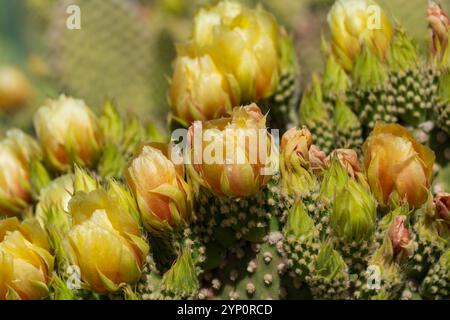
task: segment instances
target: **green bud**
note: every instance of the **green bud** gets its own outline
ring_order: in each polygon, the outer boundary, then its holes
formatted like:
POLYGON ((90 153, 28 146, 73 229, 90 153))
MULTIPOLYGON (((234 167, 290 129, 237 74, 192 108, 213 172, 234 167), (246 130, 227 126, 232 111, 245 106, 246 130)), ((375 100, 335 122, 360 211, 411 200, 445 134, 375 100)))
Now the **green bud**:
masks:
POLYGON ((163 286, 165 291, 172 296, 179 299, 184 298, 192 298, 199 289, 199 284, 195 264, 192 257, 193 252, 190 247, 186 247, 181 253, 176 261, 171 268, 164 274, 163 281, 163 286))
POLYGON ((289 210, 287 219, 285 227, 285 234, 288 236, 293 236, 298 239, 303 236, 304 237, 310 236, 314 231, 314 223, 312 219, 308 214, 304 204, 302 200, 297 200, 289 210))
POLYGON ((51 287, 53 291, 52 298, 54 300, 62 300, 66 301, 69 300, 73 300, 75 299, 75 295, 73 291, 68 287, 67 282, 62 279, 58 274, 54 273, 53 272, 52 278, 51 287))
POLYGON ((280 66, 282 73, 292 73, 298 76, 300 72, 297 58, 297 54, 294 45, 293 39, 287 34, 285 30, 281 30, 281 40, 280 45, 281 57, 280 66))
POLYGON ((48 222, 53 223, 55 222, 56 217, 48 217, 48 215, 65 215, 68 210, 68 204, 73 194, 73 182, 74 176, 71 174, 66 174, 54 180, 48 184, 48 186, 42 189, 39 196, 39 202, 36 207, 36 217, 42 226, 46 226, 48 222))
POLYGON ((323 179, 320 190, 320 194, 322 198, 331 201, 333 201, 342 188, 344 187, 349 179, 347 171, 341 164, 337 156, 332 156, 330 164, 327 170, 325 171, 323 179))
POLYGON ((336 235, 350 241, 357 241, 366 240, 370 238, 374 232, 376 219, 376 211, 377 205, 375 200, 369 190, 353 179, 348 179, 348 180, 344 187, 336 194, 330 218, 330 224, 336 235))
POLYGON ((40 224, 44 227, 47 232, 51 246, 57 256, 58 270, 66 270, 68 263, 65 249, 62 242, 65 235, 71 227, 71 217, 68 211, 68 205, 73 195, 74 181, 73 183, 74 175, 72 174, 66 174, 52 181, 46 188, 41 191, 39 198, 39 202, 36 207, 36 217, 40 224))
POLYGON ((316 263, 316 272, 318 276, 324 278, 328 280, 340 281, 344 281, 348 280, 348 268, 344 260, 340 254, 336 251, 335 251, 330 243, 327 243, 320 248, 317 258, 316 263))
POLYGON ((149 141, 153 142, 162 143, 167 143, 167 138, 154 123, 150 122, 147 125, 147 134, 146 134, 149 140, 149 141))

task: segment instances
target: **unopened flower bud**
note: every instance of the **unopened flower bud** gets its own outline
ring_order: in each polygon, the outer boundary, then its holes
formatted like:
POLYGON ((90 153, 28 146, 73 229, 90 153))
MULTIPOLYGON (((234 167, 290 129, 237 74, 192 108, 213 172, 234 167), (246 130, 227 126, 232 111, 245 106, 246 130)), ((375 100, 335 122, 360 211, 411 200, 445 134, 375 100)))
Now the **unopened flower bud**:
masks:
POLYGON ((178 49, 178 56, 175 62, 174 73, 171 85, 170 97, 173 116, 179 119, 189 125, 196 120, 204 121, 219 118, 230 112, 237 99, 237 92, 234 92, 229 82, 231 79, 222 74, 209 54, 194 53, 190 53, 180 47, 178 49))
POLYGON ((80 268, 81 279, 85 287, 98 293, 116 292, 124 284, 132 284, 139 280, 144 263, 149 249, 148 245, 141 235, 138 223, 126 207, 116 198, 112 197, 103 190, 99 189, 89 193, 79 192, 73 197, 69 204, 69 211, 72 217, 72 225, 65 237, 63 243, 70 263, 80 268))
POLYGON ((354 61, 359 54, 362 46, 367 46, 376 56, 382 60, 386 57, 387 52, 393 36, 393 28, 389 19, 384 11, 375 1, 369 0, 337 0, 328 15, 328 22, 331 32, 333 52, 338 60, 347 71, 352 70, 354 61))
POLYGON ((0 264, 1 268, 0 279, 0 300, 11 299, 34 300, 47 298, 49 292, 49 286, 53 269, 54 257, 50 254, 47 238, 45 232, 35 219, 28 219, 21 223, 16 217, 5 219, 0 221, 0 264))
POLYGON ((355 178, 357 174, 361 172, 360 164, 358 158, 357 152, 351 149, 337 149, 331 153, 331 155, 327 157, 326 162, 328 165, 333 157, 336 157, 344 168, 346 169, 350 177, 355 178))
POLYGON ((431 182, 433 168, 435 157, 434 152, 426 146, 419 144, 408 130, 397 124, 391 124, 377 123, 374 129, 365 143, 363 147, 364 155, 364 162, 369 184, 377 200, 382 204, 386 206, 399 201, 405 201, 412 208, 418 208, 427 200, 429 187, 431 182))
POLYGON ((450 20, 440 5, 434 1, 429 1, 427 11, 427 18, 430 30, 430 54, 439 61, 444 63, 450 63, 450 50, 449 46, 450 24, 450 20))
POLYGON ((34 119, 34 124, 36 132, 44 152, 44 156, 49 165, 54 169, 60 171, 68 171, 75 164, 87 167, 92 167, 96 162, 100 155, 102 142, 103 138, 97 118, 82 100, 78 100, 62 95, 57 100, 50 100, 36 112, 34 119))
POLYGON ((402 251, 406 257, 410 257, 414 250, 414 247, 411 235, 405 225, 406 216, 401 215, 394 218, 394 220, 389 228, 388 233, 390 240, 391 238, 394 255, 398 256, 402 251))
POLYGON ((446 193, 440 193, 434 197, 434 203, 436 211, 437 214, 439 218, 445 221, 450 225, 450 194, 446 193))
POLYGON ((315 183, 313 172, 314 169, 317 170, 324 167, 323 159, 326 155, 319 150, 316 146, 312 145, 312 135, 305 126, 301 129, 292 128, 283 135, 281 142, 281 168, 283 188, 290 194, 303 194, 307 193, 315 183))
POLYGON ((370 191, 358 182, 350 178, 345 185, 336 195, 336 197, 333 202, 333 209, 330 218, 330 224, 337 236, 342 237, 348 241, 359 241, 369 239, 375 230, 376 212, 377 204, 370 191))
POLYGON ((268 132, 265 126, 266 119, 257 105, 253 104, 248 106, 234 108, 231 117, 195 124, 189 130, 189 158, 188 172, 193 180, 217 194, 233 197, 245 197, 253 195, 264 186, 275 172, 274 163, 278 154, 272 137, 268 132))
POLYGON ((37 142, 19 130, 11 130, 6 133, 6 138, 0 141, 0 216, 5 215, 10 216, 20 214, 28 205, 31 201, 31 183, 29 167, 31 160, 36 157, 40 157, 41 152, 37 142))
POLYGON ((144 225, 148 231, 160 232, 169 229, 182 227, 185 223, 189 221, 191 213, 191 199, 190 188, 178 171, 173 162, 166 157, 161 150, 146 144, 142 148, 139 153, 130 163, 125 174, 127 182, 135 195, 144 225))

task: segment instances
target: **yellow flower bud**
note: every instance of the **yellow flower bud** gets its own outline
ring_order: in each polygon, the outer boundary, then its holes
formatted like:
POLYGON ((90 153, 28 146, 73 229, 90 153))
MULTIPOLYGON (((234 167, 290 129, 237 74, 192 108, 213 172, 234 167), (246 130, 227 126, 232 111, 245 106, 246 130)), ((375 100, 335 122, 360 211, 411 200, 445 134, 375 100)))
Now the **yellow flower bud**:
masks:
POLYGON ((274 17, 269 13, 260 8, 254 10, 247 8, 236 2, 224 1, 211 8, 200 10, 195 19, 193 41, 203 47, 210 47, 215 61, 221 65, 233 75, 239 85, 241 101, 249 102, 270 96, 277 87, 279 79, 280 50, 279 37, 279 27, 274 17))
POLYGON ((280 59, 279 44, 278 40, 279 36, 279 29, 275 19, 271 14, 261 9, 253 10, 246 9, 234 19, 230 26, 224 27, 218 39, 219 43, 215 50, 220 50, 220 55, 223 55, 224 61, 236 79, 239 85, 242 101, 247 102, 255 101, 270 96, 275 90, 279 81, 279 67, 280 59))
POLYGON ((69 211, 72 217, 72 225, 63 242, 70 263, 79 267, 81 278, 86 287, 98 293, 116 292, 123 283, 135 283, 140 277, 142 268, 149 248, 146 242, 142 239, 138 223, 118 199, 109 195, 103 190, 99 189, 89 193, 78 192, 69 203, 69 211))
POLYGON ((337 158, 342 166, 346 169, 350 177, 355 178, 361 171, 360 165, 356 151, 351 149, 336 149, 326 158, 325 162, 329 165, 331 162, 333 157, 337 158))
POLYGON ((229 27, 233 22, 234 19, 241 14, 244 8, 240 3, 232 1, 221 1, 215 6, 207 9, 201 8, 194 18, 194 26, 193 37, 196 43, 202 46, 212 45, 214 43, 216 35, 220 27, 225 26, 229 27))
POLYGON ((22 299, 33 300, 47 298, 49 290, 48 287, 53 269, 54 258, 50 254, 45 232, 40 227, 38 223, 35 219, 28 219, 21 223, 17 218, 11 218, 0 221, 0 300, 9 299, 22 299))
POLYGON ((0 216, 5 215, 9 216, 19 214, 22 210, 26 208, 31 200, 29 164, 32 158, 40 156, 40 150, 38 144, 30 137, 18 130, 11 130, 6 133, 6 138, 0 141, 0 161, 1 165, 0 170, 0 216))
POLYGON ((201 54, 197 55, 187 52, 179 46, 178 49, 178 56, 175 62, 174 71, 170 92, 170 97, 172 110, 174 117, 181 119, 188 125, 195 120, 208 120, 218 118, 229 112, 234 104, 238 102, 233 92, 226 76, 222 74, 209 54, 201 54))
POLYGON ((59 171, 66 171, 70 169, 74 163, 83 166, 91 167, 95 164, 101 152, 102 134, 96 117, 83 101, 61 95, 57 100, 50 100, 36 112, 34 119, 34 124, 36 132, 43 149, 46 160, 53 168, 59 171))
POLYGON ((17 70, 13 68, 8 67, 0 68, 0 111, 11 111, 15 110, 19 107, 23 106, 27 103, 29 99, 31 94, 29 85, 27 80, 24 75, 17 70))
POLYGON ((376 2, 371 0, 337 0, 328 15, 328 22, 331 32, 333 52, 343 67, 348 71, 352 70, 353 63, 361 51, 362 45, 366 46, 377 56, 381 59, 385 59, 389 47, 393 36, 393 28, 386 14, 376 2))
POLYGON ((246 197, 254 194, 265 185, 274 173, 273 166, 276 155, 274 148, 272 136, 267 132, 265 125, 266 118, 256 104, 234 108, 230 118, 223 118, 202 123, 195 123, 189 130, 189 159, 187 168, 190 175, 195 181, 219 195, 224 195, 232 197, 246 197))
POLYGON ((147 230, 157 232, 171 229, 171 227, 180 227, 189 220, 191 212, 191 197, 189 185, 183 180, 183 173, 179 166, 175 166, 160 149, 149 145, 145 145, 131 162, 125 174, 127 182, 130 187, 133 191, 137 201, 144 225, 147 230))
POLYGON ((432 176, 432 171, 435 159, 434 152, 427 147, 418 143, 414 138, 411 133, 401 126, 396 124, 391 124, 377 123, 371 134, 363 146, 364 156, 364 164, 368 178, 368 182, 375 196, 380 203, 386 205, 392 204, 393 202, 404 201, 412 208, 417 208, 424 204, 427 199, 432 176))

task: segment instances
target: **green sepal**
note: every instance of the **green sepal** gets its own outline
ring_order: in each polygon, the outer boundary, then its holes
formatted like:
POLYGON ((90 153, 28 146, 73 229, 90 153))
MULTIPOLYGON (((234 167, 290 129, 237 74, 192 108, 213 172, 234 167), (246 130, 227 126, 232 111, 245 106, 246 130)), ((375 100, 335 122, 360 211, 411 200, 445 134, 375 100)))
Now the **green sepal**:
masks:
POLYGON ((176 299, 191 298, 196 294, 199 288, 199 284, 195 264, 192 256, 193 252, 191 248, 187 246, 183 249, 173 266, 163 275, 163 286, 165 291, 176 299))
POLYGON ((29 171, 31 187, 31 191, 34 198, 37 199, 39 196, 41 190, 48 186, 52 179, 49 173, 41 162, 41 161, 36 158, 32 158, 29 164, 29 171))
POLYGON ((300 106, 299 120, 301 125, 306 125, 307 127, 309 122, 316 122, 324 120, 328 121, 329 117, 324 106, 322 89, 321 86, 320 79, 318 75, 313 75, 311 87, 307 89, 303 96, 300 106))
POLYGON ((329 54, 326 59, 325 68, 323 78, 323 89, 328 95, 333 94, 338 95, 345 94, 349 87, 351 83, 350 79, 345 71, 342 67, 336 60, 335 55, 329 54))
POLYGON ((353 129, 361 127, 361 123, 357 117, 350 108, 345 102, 342 98, 338 98, 335 105, 334 116, 334 122, 337 130, 344 133, 347 133, 353 129))
POLYGON ((53 273, 52 277, 51 286, 51 296, 52 300, 75 300, 76 296, 72 290, 68 287, 66 282, 56 273, 53 273))
POLYGON ((100 187, 100 183, 88 173, 88 172, 77 165, 75 165, 74 172, 74 193, 77 193, 79 191, 89 192, 97 189, 100 187))
POLYGON ((322 182, 320 188, 320 195, 322 199, 326 199, 329 201, 333 201, 336 196, 340 191, 346 184, 349 178, 346 170, 341 164, 337 156, 332 156, 331 161, 329 166, 326 170, 324 174, 322 182))
POLYGON ((297 55, 292 37, 288 35, 283 28, 281 32, 280 47, 281 55, 280 68, 282 74, 286 73, 293 74, 298 77, 300 73, 300 67, 297 60, 297 55))
POLYGON ((100 127, 103 133, 106 145, 111 144, 120 145, 124 132, 124 124, 122 119, 116 107, 111 101, 107 100, 104 104, 101 116, 99 120, 100 127))
POLYGON ((113 177, 118 178, 122 178, 126 162, 117 146, 113 144, 109 144, 104 148, 102 156, 99 161, 97 169, 100 175, 106 178, 113 177))

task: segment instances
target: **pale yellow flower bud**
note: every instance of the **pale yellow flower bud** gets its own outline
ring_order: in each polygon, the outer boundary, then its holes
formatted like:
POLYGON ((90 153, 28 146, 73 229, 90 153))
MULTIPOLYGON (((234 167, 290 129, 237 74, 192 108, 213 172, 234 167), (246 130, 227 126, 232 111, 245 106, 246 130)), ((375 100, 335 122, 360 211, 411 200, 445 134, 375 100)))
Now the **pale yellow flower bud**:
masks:
POLYGON ((89 193, 79 192, 72 199, 69 204, 69 211, 72 217, 72 225, 63 242, 70 263, 79 267, 81 279, 87 288, 99 293, 105 293, 117 291, 122 284, 134 283, 139 280, 144 262, 149 249, 148 245, 141 236, 138 223, 126 207, 121 204, 118 199, 109 195, 103 190, 99 189, 89 193))
POLYGON ((50 100, 36 112, 34 119, 34 124, 36 132, 43 149, 46 161, 55 169, 59 171, 68 171, 74 164, 90 167, 94 165, 100 156, 102 141, 102 134, 96 117, 83 101, 61 95, 57 100, 50 100))
POLYGON ((189 163, 187 167, 190 175, 196 182, 217 194, 233 197, 246 197, 254 194, 264 186, 274 173, 272 169, 275 155, 272 136, 267 131, 265 125, 266 118, 256 104, 234 108, 231 118, 223 118, 202 123, 197 123, 189 128, 189 163))
POLYGON ((29 164, 32 158, 40 156, 40 149, 37 143, 30 137, 19 130, 11 130, 7 132, 6 137, 0 143, 0 215, 13 215, 20 214, 28 205, 31 200, 31 186, 30 179, 29 164))
POLYGON ((38 223, 35 219, 28 219, 21 223, 17 218, 11 218, 0 221, 0 300, 9 299, 25 299, 30 300, 43 299, 47 297, 49 292, 48 286, 53 269, 53 265, 54 259, 50 253, 45 232, 40 227, 38 223))
POLYGON ((218 118, 229 112, 236 101, 235 96, 226 76, 220 72, 210 55, 206 54, 193 55, 192 53, 181 53, 181 49, 179 49, 179 55, 175 61, 174 70, 170 91, 170 98, 173 116, 182 120, 188 125, 195 120, 208 120, 218 118))
POLYGON ((279 77, 280 52, 279 35, 279 27, 274 17, 262 8, 250 9, 236 2, 228 1, 223 1, 208 9, 201 9, 195 18, 193 40, 198 46, 211 48, 215 61, 228 72, 232 74, 237 81, 240 91, 240 96, 243 102, 250 102, 270 96, 278 85, 279 77))
POLYGON ((337 0, 328 15, 328 22, 331 32, 333 52, 341 64, 347 71, 352 70, 354 61, 360 53, 362 46, 366 46, 377 56, 382 60, 385 58, 393 36, 393 28, 389 19, 384 11, 375 1, 369 0, 337 0))

